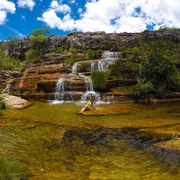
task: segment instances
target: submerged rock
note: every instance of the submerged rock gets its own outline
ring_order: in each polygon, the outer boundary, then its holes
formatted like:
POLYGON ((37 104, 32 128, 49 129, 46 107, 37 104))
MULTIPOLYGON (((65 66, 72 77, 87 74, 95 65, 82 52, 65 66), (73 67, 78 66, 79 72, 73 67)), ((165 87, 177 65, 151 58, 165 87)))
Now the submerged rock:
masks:
POLYGON ((123 108, 119 109, 121 108, 117 108, 111 107, 113 108, 107 107, 109 108, 105 107, 96 107, 96 109, 90 110, 85 111, 81 113, 80 114, 88 116, 96 116, 111 115, 115 115, 126 114, 130 114, 132 110, 133 109, 127 108, 123 108))
POLYGON ((16 109, 22 109, 27 107, 31 105, 31 102, 28 101, 19 97, 10 95, 8 94, 1 94, 0 97, 1 97, 3 102, 4 102, 7 108, 16 109))
POLYGON ((172 139, 168 141, 157 143, 154 145, 161 148, 169 149, 168 150, 180 151, 180 138, 176 138, 178 139, 172 139))

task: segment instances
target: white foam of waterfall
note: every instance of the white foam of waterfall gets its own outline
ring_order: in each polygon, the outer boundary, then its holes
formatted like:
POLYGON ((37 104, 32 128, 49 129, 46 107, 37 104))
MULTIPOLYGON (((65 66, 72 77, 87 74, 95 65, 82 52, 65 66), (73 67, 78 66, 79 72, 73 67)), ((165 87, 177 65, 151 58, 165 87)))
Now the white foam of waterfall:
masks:
POLYGON ((72 83, 68 85, 67 84, 65 81, 67 78, 68 77, 64 77, 60 78, 56 84, 55 93, 55 101, 52 103, 58 103, 69 102, 73 102, 73 87, 72 83))
POLYGON ((91 64, 91 72, 95 70, 95 63, 93 61, 91 64))
POLYGON ((107 71, 105 70, 109 67, 108 66, 115 63, 115 59, 117 59, 119 55, 119 52, 104 52, 102 55, 101 59, 97 61, 92 62, 91 65, 91 72, 95 70, 102 71, 107 71))
POLYGON ((94 91, 93 86, 93 84, 90 78, 82 74, 79 75, 84 78, 85 81, 86 91, 81 97, 81 99, 80 103, 84 103, 89 99, 87 98, 92 97, 95 101, 95 103, 99 102, 101 98, 100 99, 100 94, 94 91))
POLYGON ((114 62, 114 59, 101 59, 103 60, 99 60, 98 63, 98 70, 101 71, 105 71, 108 67, 109 65, 114 64, 115 60, 114 62))
POLYGON ((106 59, 110 58, 117 59, 120 53, 118 52, 104 52, 102 55, 102 59, 106 59))
POLYGON ((93 88, 93 84, 90 78, 81 73, 78 74, 83 78, 84 78, 86 91, 94 91, 93 88))
POLYGON ((74 63, 72 67, 72 73, 77 73, 78 64, 76 63, 74 63))
POLYGON ((86 102, 90 96, 91 97, 95 100, 96 103, 100 101, 101 97, 100 99, 100 94, 94 91, 87 91, 82 95, 81 100, 81 102, 86 102))

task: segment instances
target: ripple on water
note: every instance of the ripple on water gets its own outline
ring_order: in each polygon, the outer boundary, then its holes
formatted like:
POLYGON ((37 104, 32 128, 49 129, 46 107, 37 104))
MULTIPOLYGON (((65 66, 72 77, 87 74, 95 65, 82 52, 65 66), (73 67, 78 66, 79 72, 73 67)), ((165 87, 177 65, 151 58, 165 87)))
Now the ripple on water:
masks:
POLYGON ((111 179, 115 180, 128 179, 148 179, 159 180, 159 176, 164 180, 174 179, 173 180, 179 179, 178 177, 180 162, 178 153, 154 146, 157 142, 161 142, 168 139, 156 138, 152 139, 149 135, 139 133, 137 129, 116 129, 96 128, 92 129, 78 128, 71 128, 44 123, 32 122, 24 122, 20 121, 10 126, 1 126, 0 131, 0 153, 15 157, 15 158, 27 163, 28 167, 28 172, 32 175, 30 179, 36 179, 40 180, 49 179, 87 179, 91 180, 98 179, 111 179))

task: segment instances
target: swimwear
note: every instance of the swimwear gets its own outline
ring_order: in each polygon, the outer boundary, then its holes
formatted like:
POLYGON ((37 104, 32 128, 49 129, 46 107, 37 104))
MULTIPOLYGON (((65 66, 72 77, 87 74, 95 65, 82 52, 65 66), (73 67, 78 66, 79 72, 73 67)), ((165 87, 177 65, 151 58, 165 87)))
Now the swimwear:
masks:
POLYGON ((92 106, 92 102, 88 102, 88 105, 91 106, 92 106))

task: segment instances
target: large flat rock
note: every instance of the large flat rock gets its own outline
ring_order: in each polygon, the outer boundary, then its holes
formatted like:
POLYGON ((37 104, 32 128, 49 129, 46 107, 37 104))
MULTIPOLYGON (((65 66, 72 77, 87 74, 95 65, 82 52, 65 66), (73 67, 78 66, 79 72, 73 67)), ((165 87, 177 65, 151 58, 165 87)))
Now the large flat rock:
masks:
POLYGON ((0 97, 1 97, 3 102, 4 102, 7 108, 16 109, 22 109, 27 107, 31 105, 31 102, 28 101, 19 97, 10 95, 8 94, 1 94, 0 97))
POLYGON ((109 108, 101 106, 97 106, 96 109, 90 110, 85 111, 81 113, 80 114, 88 116, 98 116, 113 115, 128 114, 132 112, 132 109, 130 108, 124 108, 126 107, 119 109, 121 108, 109 108))

